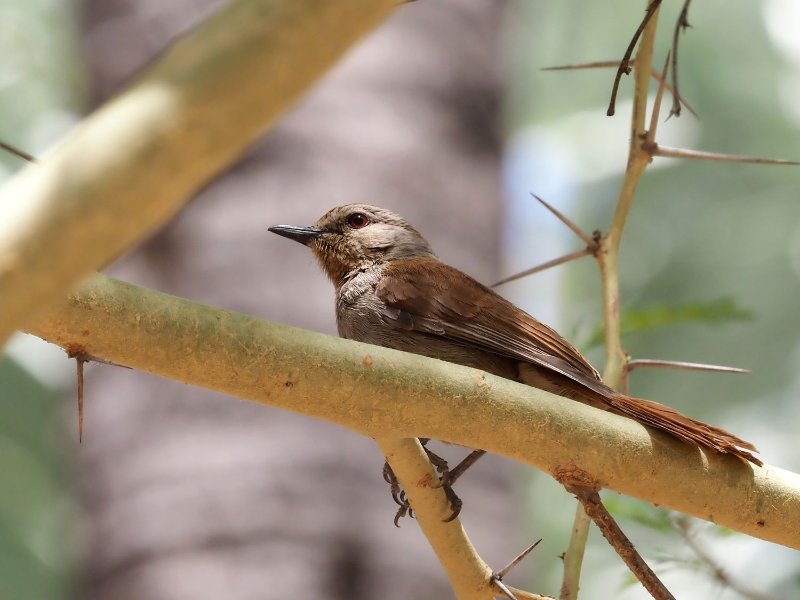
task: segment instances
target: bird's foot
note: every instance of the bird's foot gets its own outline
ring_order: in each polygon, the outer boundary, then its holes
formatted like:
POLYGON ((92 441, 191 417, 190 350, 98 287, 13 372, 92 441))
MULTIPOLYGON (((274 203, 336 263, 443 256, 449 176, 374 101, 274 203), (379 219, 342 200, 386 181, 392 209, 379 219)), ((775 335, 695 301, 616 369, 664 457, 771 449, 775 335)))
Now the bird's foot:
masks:
MULTIPOLYGON (((439 475, 439 482, 433 487, 442 487, 452 509, 451 513, 443 522, 451 522, 459 516, 463 503, 452 487, 456 480, 479 458, 486 452, 481 450, 475 450, 458 464, 454 469, 450 469, 447 461, 425 447, 429 439, 420 439, 429 459, 439 475)), ((394 519, 395 526, 399 527, 399 519, 407 515, 413 518, 413 511, 407 498, 389 464, 385 463, 383 470, 384 479, 390 486, 392 498, 399 507, 394 519)))
POLYGON ((390 492, 393 500, 399 506, 393 521, 395 526, 399 528, 399 519, 407 515, 413 519, 413 510, 411 507, 406 495, 389 464, 386 461, 383 468, 383 475, 384 479, 390 486, 390 492))

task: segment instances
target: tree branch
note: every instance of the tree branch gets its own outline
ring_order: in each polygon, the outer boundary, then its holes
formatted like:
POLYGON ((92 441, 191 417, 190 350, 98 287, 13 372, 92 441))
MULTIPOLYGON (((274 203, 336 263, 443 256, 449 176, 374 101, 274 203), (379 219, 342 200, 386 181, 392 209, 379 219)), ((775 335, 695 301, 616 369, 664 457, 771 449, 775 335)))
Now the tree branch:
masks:
POLYGON ((769 466, 758 468, 732 457, 703 452, 635 422, 552 394, 475 370, 419 356, 301 330, 210 307, 96 275, 60 308, 52 311, 31 331, 73 353, 79 352, 183 382, 209 388, 245 399, 329 420, 375 438, 428 437, 491 451, 526 463, 551 474, 571 464, 593 475, 601 486, 800 550, 800 475, 769 466))
POLYGON ((0 294, 3 318, 0 322, 0 346, 15 329, 34 323, 36 315, 80 281, 168 221, 192 195, 247 148, 358 39, 392 11, 398 0, 236 0, 171 46, 158 61, 121 94, 85 120, 72 136, 37 164, 27 166, 0 190, 0 294))
POLYGON ((444 521, 451 515, 452 508, 443 490, 438 484, 439 479, 418 439, 390 437, 376 440, 396 476, 402 485, 412 505, 415 516, 452 584, 456 597, 460 600, 489 600, 495 596, 490 580, 492 573, 491 569, 480 557, 471 543, 458 518, 448 522, 444 521))

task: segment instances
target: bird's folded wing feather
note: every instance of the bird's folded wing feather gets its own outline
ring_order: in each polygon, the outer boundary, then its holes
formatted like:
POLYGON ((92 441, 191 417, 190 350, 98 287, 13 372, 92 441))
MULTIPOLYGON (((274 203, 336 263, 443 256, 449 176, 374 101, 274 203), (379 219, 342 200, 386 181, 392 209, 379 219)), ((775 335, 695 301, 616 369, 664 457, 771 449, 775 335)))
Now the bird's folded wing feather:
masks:
POLYGON ((382 316, 386 323, 398 328, 439 336, 486 351, 536 365, 560 374, 604 397, 608 409, 669 433, 688 442, 711 448, 719 452, 734 454, 755 464, 763 463, 746 450, 758 451, 753 445, 723 430, 693 419, 663 405, 617 393, 603 383, 595 369, 566 341, 555 331, 517 308, 491 290, 456 269, 430 258, 414 258, 390 263, 384 268, 375 292, 385 305, 382 316))
POLYGON ((414 258, 390 263, 383 270, 375 292, 387 307, 382 316, 385 322, 396 327, 445 337, 462 344, 469 344, 486 351, 543 367, 561 374, 605 396, 612 391, 600 381, 598 373, 576 350, 554 330, 516 307, 488 288, 456 269, 431 258, 414 258))

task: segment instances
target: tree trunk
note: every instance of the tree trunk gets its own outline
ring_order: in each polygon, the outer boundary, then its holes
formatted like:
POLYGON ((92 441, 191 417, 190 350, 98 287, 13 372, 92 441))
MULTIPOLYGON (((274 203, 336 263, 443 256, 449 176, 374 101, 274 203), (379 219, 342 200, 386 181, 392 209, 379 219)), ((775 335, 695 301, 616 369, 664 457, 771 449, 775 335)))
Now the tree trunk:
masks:
MULTIPOLYGON (((79 455, 88 557, 85 595, 90 598, 225 598, 416 599, 449 597, 448 587, 435 558, 413 521, 405 519, 399 531, 391 525, 395 507, 380 474, 383 459, 373 442, 332 425, 230 399, 127 370, 94 365, 87 375, 86 431, 79 455)), ((110 269, 115 276, 182 296, 298 326, 334 333, 333 291, 307 251, 266 232, 272 223, 309 224, 334 205, 365 201, 400 212, 429 238, 443 259, 487 282, 496 277, 502 206, 499 165, 497 36, 500 4, 476 0, 433 0, 400 6, 392 20, 356 48, 276 129, 160 234, 110 269)), ((198 22, 219 1, 89 0, 84 3, 86 52, 100 102, 176 36, 198 22)), ((499 566, 514 555, 523 542, 514 538, 508 464, 485 458, 458 484, 466 521, 483 557, 499 566)), ((457 459, 464 451, 447 448, 448 456, 457 459)))

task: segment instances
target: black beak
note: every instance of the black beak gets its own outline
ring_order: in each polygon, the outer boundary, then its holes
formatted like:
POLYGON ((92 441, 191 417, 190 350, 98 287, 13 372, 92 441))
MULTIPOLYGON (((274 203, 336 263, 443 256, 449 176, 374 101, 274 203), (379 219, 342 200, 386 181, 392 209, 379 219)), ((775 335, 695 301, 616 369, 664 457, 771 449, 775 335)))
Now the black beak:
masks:
POLYGON ((269 227, 269 231, 298 242, 304 245, 308 245, 312 241, 322 235, 326 231, 314 227, 306 226, 278 225, 269 227))

